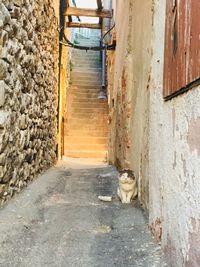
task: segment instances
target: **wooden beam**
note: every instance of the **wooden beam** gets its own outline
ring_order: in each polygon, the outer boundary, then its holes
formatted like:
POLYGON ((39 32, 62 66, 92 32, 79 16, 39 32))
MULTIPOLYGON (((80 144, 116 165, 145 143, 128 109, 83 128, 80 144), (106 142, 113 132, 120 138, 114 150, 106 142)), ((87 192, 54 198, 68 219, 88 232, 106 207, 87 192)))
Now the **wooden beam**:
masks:
POLYGON ((98 10, 102 10, 103 9, 102 0, 96 0, 98 8, 98 10))
POLYGON ((100 11, 97 9, 86 9, 80 8, 68 7, 67 11, 65 12, 65 16, 80 16, 93 17, 108 18, 112 18, 112 13, 108 10, 103 9, 100 11))
POLYGON ((69 22, 68 24, 67 22, 67 27, 72 28, 85 28, 96 29, 100 29, 101 27, 101 25, 99 24, 82 23, 69 22))
MULTIPOLYGON (((103 9, 102 0, 96 0, 98 9, 100 11, 103 9)), ((103 18, 99 18, 99 23, 101 26, 102 28, 103 18)))
POLYGON ((68 17, 69 22, 72 22, 72 18, 73 17, 69 16, 68 17))

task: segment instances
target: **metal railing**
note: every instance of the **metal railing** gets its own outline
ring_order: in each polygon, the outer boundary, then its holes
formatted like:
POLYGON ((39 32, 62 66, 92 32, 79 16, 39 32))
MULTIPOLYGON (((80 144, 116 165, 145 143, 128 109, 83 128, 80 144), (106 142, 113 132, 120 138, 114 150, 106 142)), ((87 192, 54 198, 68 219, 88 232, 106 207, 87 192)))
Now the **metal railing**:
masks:
POLYGON ((102 78, 101 89, 98 96, 98 99, 107 99, 107 58, 106 60, 107 54, 107 50, 115 50, 116 45, 116 41, 111 44, 110 45, 106 44, 104 40, 107 35, 114 29, 115 25, 115 23, 103 36, 100 41, 100 45, 98 46, 90 46, 92 47, 87 46, 83 46, 76 44, 75 44, 68 39, 64 33, 63 34, 63 40, 59 43, 72 48, 88 51, 101 51, 101 55, 102 71, 102 78))

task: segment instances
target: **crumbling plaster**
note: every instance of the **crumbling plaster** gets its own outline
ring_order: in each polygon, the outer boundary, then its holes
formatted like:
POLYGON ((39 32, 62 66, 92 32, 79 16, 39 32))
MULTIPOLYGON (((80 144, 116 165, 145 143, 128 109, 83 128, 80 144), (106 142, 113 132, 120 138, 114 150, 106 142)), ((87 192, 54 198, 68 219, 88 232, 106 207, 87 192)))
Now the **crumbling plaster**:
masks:
POLYGON ((149 92, 148 88, 149 84, 150 67, 151 51, 150 47, 151 39, 151 30, 152 24, 146 23, 147 20, 152 18, 151 1, 146 1, 142 6, 140 1, 116 1, 116 9, 115 13, 116 27, 116 34, 117 46, 115 54, 115 61, 113 69, 114 76, 114 80, 111 91, 110 100, 110 108, 112 105, 112 99, 114 99, 114 106, 110 110, 112 119, 110 127, 112 135, 111 150, 115 152, 114 160, 120 168, 132 168, 135 172, 138 179, 138 184, 140 188, 139 193, 140 200, 147 209, 148 207, 148 180, 146 174, 148 163, 148 134, 149 130, 148 126, 149 92), (142 16, 134 16, 136 11, 142 16), (113 130, 116 125, 116 131, 113 130))
POLYGON ((118 102, 117 96, 122 95, 122 89, 119 85, 125 72, 126 86, 126 95, 124 105, 131 105, 131 120, 128 129, 131 143, 128 159, 130 166, 135 172, 138 179, 139 192, 139 199, 149 212, 149 223, 156 237, 161 237, 161 243, 171 265, 175 267, 184 266, 198 266, 199 253, 195 236, 199 234, 200 204, 200 158, 199 153, 200 103, 200 87, 196 87, 184 94, 167 101, 163 101, 163 75, 165 20, 165 1, 157 0, 153 1, 149 0, 141 5, 140 1, 133 1, 116 1, 116 23, 117 45, 113 70, 114 82, 111 89, 111 98, 115 98, 115 106, 110 109, 111 121, 110 132, 115 138, 111 146, 112 151, 116 153, 110 159, 119 159, 122 167, 127 167, 126 158, 116 146, 120 143, 123 148, 124 138, 124 132, 117 123, 124 117, 123 113, 117 112, 122 102, 118 102))
POLYGON ((155 1, 154 6, 154 20, 152 42, 152 48, 153 50, 151 68, 150 103, 150 133, 149 152, 150 162, 149 166, 150 200, 150 223, 154 221, 157 217, 161 215, 163 232, 162 239, 162 244, 170 260, 172 259, 172 249, 175 259, 174 266, 187 266, 197 266, 199 265, 188 265, 190 261, 195 263, 195 253, 192 255, 191 251, 196 251, 196 244, 192 241, 191 234, 198 233, 198 227, 194 227, 191 221, 198 223, 200 216, 200 178, 199 135, 200 108, 199 104, 200 98, 200 88, 197 87, 182 95, 176 97, 169 101, 164 102, 162 97, 163 87, 164 39, 165 19, 165 1, 155 1))

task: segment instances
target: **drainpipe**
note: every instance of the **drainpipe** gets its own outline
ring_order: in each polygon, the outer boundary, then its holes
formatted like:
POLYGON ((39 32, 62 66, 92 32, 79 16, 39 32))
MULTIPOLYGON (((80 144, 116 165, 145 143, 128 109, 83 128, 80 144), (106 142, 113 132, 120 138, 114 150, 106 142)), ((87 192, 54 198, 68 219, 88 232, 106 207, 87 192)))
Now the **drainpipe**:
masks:
MULTIPOLYGON (((102 22, 102 30, 101 35, 102 33, 101 43, 101 47, 105 47, 105 49, 103 49, 101 53, 102 65, 102 85, 101 89, 99 93, 98 99, 107 99, 107 71, 106 58, 107 54, 106 43, 108 42, 103 40, 112 29, 110 29, 110 23, 111 23, 110 19, 103 19, 102 22)), ((102 0, 103 6, 103 7, 107 9, 112 10, 112 0, 102 0)))
MULTIPOLYGON (((106 49, 107 48, 103 49, 101 53, 102 69, 102 83, 100 91, 98 97, 98 99, 103 99, 101 100, 107 99, 106 89, 107 85, 106 78, 106 49)), ((101 48, 103 45, 103 40, 101 40, 100 45, 101 43, 101 48)))

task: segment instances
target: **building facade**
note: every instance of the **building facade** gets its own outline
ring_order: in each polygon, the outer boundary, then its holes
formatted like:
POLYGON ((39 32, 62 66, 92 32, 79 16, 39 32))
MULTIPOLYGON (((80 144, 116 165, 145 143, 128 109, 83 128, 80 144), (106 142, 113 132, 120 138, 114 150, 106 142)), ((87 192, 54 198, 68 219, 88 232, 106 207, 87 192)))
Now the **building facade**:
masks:
POLYGON ((146 0, 141 6, 141 0, 117 1, 113 3, 116 27, 115 32, 117 44, 116 51, 109 54, 108 65, 109 83, 108 87, 109 93, 110 119, 110 140, 109 144, 110 148, 109 161, 115 164, 120 168, 130 168, 136 173, 139 190, 139 199, 149 214, 149 224, 157 240, 161 240, 162 246, 167 256, 171 266, 199 266, 200 260, 199 240, 200 228, 200 210, 199 206, 200 200, 200 138, 200 89, 198 83, 199 73, 199 57, 200 45, 198 40, 199 30, 195 23, 200 13, 198 1, 156 1, 146 0))

